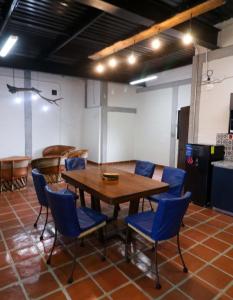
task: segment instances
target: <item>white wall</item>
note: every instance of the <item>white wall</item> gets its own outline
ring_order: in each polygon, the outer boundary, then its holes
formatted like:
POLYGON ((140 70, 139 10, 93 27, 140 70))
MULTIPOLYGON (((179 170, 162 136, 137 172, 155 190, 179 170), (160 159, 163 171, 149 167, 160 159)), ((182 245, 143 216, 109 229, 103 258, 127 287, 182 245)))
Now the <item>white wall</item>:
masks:
POLYGON ((138 114, 137 115, 137 120, 135 130, 136 130, 135 139, 135 155, 136 159, 149 160, 156 163, 160 164, 169 165, 170 149, 171 127, 172 96, 172 88, 168 88, 166 89, 158 90, 146 92, 138 94, 137 103, 138 114))
POLYGON ((135 108, 136 106, 136 88, 135 86, 131 86, 127 84, 121 84, 109 82, 108 85, 108 106, 118 107, 122 107, 135 108))
MULTIPOLYGON (((136 114, 132 113, 120 112, 113 112, 109 111, 107 114, 107 146, 106 161, 109 162, 124 161, 131 160, 135 159, 135 144, 134 146, 135 130, 136 114)), ((125 84, 120 84, 109 82, 108 85, 108 106, 111 107, 132 108, 136 108, 136 88, 125 84)))
MULTIPOLYGON (((157 84, 168 84, 168 86, 162 89, 148 90, 142 88, 143 92, 137 93, 140 89, 138 87, 113 83, 108 83, 108 106, 112 107, 131 108, 136 108, 137 114, 122 112, 108 112, 107 139, 107 162, 122 161, 126 160, 139 159, 151 160, 155 163, 169 165, 170 155, 171 132, 173 88, 169 86, 172 82, 191 78, 192 69, 191 65, 177 69, 158 73, 158 79, 152 82, 148 82, 147 86, 156 88, 157 84)), ((184 106, 190 105, 191 93, 191 84, 186 84, 178 87, 178 103, 177 110, 184 106)))
POLYGON ((226 47, 230 45, 233 45, 233 33, 232 35, 233 29, 233 18, 229 19, 229 20, 222 23, 217 26, 221 30, 218 35, 218 46, 221 47, 226 47))
POLYGON ((49 98, 55 99, 53 98, 63 97, 64 99, 59 102, 59 106, 47 104, 49 103, 40 99, 32 103, 32 145, 33 149, 32 156, 36 157, 40 156, 42 151, 46 146, 59 144, 72 145, 80 148, 82 147, 82 143, 81 139, 83 127, 84 95, 85 90, 84 87, 84 81, 78 78, 36 72, 32 72, 32 85, 43 91, 43 95, 49 98), (57 90, 58 94, 57 96, 52 96, 51 91, 53 89, 57 90), (44 112, 42 107, 46 105, 48 107, 48 111, 44 112))
POLYGON ((95 108, 86 108, 84 111, 84 116, 83 121, 84 119, 83 128, 83 135, 82 142, 83 148, 88 149, 88 160, 98 163, 100 163, 101 155, 101 110, 100 106, 95 108))
POLYGON ((23 103, 15 103, 16 96, 9 93, 6 84, 24 86, 23 71, 15 71, 15 84, 13 81, 13 69, 0 68, 0 157, 12 156, 17 155, 24 155, 25 148, 24 133, 24 110, 23 103))
MULTIPOLYGON (((198 143, 204 143, 208 144, 216 143, 216 134, 228 132, 230 99, 230 94, 233 93, 233 54, 232 56, 226 57, 220 59, 214 60, 209 63, 209 68, 214 70, 214 78, 221 80, 225 77, 232 77, 225 80, 220 83, 216 83, 212 89, 208 90, 206 86, 202 86, 201 90, 200 103, 199 122, 198 135, 198 143)), ((205 68, 205 64, 203 67, 205 68)))
POLYGON ((107 121, 108 119, 107 128, 107 162, 115 162, 120 161, 135 160, 135 129, 136 115, 131 113, 108 112, 107 121))
MULTIPOLYGON (((36 157, 41 156, 42 149, 49 145, 58 144, 62 144, 73 145, 82 148, 82 141, 84 101, 84 93, 85 91, 84 80, 77 78, 70 77, 37 72, 32 72, 32 86, 41 90, 44 96, 53 99, 60 96, 64 98, 59 104, 59 107, 50 104, 40 98, 36 101, 32 101, 32 157, 36 157), (58 96, 51 96, 52 89, 58 90, 58 96), (49 109, 46 113, 42 109, 45 104, 49 109)), ((24 93, 18 93, 22 100, 22 102, 18 104, 15 103, 16 96, 9 93, 6 87, 6 82, 19 87, 24 87, 24 71, 15 70, 15 83, 13 83, 13 69, 0 68, 0 118, 1 134, 0 157, 12 155, 25 155, 25 140, 24 117, 24 93)))
POLYGON ((146 83, 146 87, 155 86, 159 84, 164 84, 180 80, 190 79, 192 76, 192 65, 188 65, 183 67, 173 69, 166 71, 165 71, 155 74, 159 77, 155 80, 153 80, 146 83))

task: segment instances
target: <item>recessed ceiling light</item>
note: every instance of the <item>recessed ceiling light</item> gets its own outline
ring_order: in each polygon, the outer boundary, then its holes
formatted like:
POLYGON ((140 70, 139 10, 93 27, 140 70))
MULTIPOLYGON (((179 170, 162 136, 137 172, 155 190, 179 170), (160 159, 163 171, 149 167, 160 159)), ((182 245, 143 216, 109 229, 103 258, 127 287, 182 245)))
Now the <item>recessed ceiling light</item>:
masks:
POLYGON ((136 63, 136 57, 133 53, 127 57, 129 58, 127 59, 129 64, 132 65, 136 63))
POLYGON ((182 40, 185 45, 191 45, 189 44, 193 43, 194 39, 191 33, 189 32, 188 32, 184 34, 182 40))
POLYGON ((132 81, 131 80, 130 85, 137 85, 137 84, 153 80, 157 79, 159 77, 156 75, 151 75, 153 76, 149 76, 138 80, 132 81))
POLYGON ((0 51, 0 56, 3 57, 7 56, 7 55, 13 47, 17 41, 18 39, 18 37, 13 35, 10 35, 9 37, 4 44, 0 51))
POLYGON ((118 62, 116 59, 116 58, 113 57, 109 59, 108 63, 111 68, 115 68, 117 66, 118 62))
POLYGON ((151 45, 153 49, 158 50, 161 46, 161 42, 159 38, 156 38, 152 40, 151 45))
POLYGON ((99 63, 96 67, 96 72, 101 74, 102 73, 104 72, 105 68, 103 64, 99 63))

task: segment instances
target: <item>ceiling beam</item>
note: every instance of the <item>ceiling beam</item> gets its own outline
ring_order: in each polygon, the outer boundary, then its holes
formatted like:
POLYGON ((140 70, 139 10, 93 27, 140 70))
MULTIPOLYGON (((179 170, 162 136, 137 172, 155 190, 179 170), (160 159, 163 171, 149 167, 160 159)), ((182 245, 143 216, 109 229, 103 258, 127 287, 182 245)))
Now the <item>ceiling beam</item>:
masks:
POLYGON ((1 23, 0 34, 1 36, 4 32, 5 28, 6 28, 11 17, 13 12, 17 5, 19 0, 12 0, 8 7, 7 11, 6 11, 4 19, 2 25, 1 23))
POLYGON ((45 58, 50 56, 54 54, 60 50, 76 38, 94 23, 106 13, 96 10, 91 13, 88 13, 88 17, 87 15, 81 22, 79 21, 77 25, 72 27, 67 30, 67 33, 72 33, 67 37, 58 37, 55 43, 50 50, 45 52, 44 54, 40 55, 40 58, 45 58))
POLYGON ((152 37, 158 34, 174 27, 192 18, 194 18, 200 15, 216 8, 225 4, 225 0, 209 0, 202 3, 180 13, 166 20, 154 25, 147 29, 133 36, 121 41, 119 41, 110 46, 105 48, 102 50, 95 53, 88 58, 95 60, 104 58, 115 53, 152 37))
MULTIPOLYGON (((174 9, 168 5, 158 0, 153 2, 148 0, 140 1, 136 1, 132 4, 130 1, 120 0, 102 0, 74 0, 78 3, 104 11, 107 13, 125 20, 132 23, 144 26, 146 28, 150 27, 150 26, 174 15, 174 9)), ((191 22, 194 26, 198 28, 198 36, 195 37, 199 45, 212 49, 217 49, 217 41, 218 29, 212 26, 209 26, 196 19, 191 22)), ((181 39, 183 35, 184 28, 179 26, 165 31, 163 34, 176 38, 181 39)))

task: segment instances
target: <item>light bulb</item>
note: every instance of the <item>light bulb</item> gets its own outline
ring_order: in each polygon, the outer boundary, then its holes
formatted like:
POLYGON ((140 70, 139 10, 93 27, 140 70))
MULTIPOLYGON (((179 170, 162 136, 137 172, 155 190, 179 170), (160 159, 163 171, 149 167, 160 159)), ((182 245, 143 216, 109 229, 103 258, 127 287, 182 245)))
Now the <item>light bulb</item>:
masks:
POLYGON ((20 104, 22 102, 22 98, 18 96, 14 99, 14 101, 16 104, 20 104))
POLYGON ((103 64, 99 63, 96 67, 96 72, 101 74, 102 73, 104 72, 105 68, 103 64))
POLYGON ((188 32, 185 34, 184 34, 182 39, 184 44, 187 45, 189 45, 194 42, 192 41, 194 40, 192 34, 188 32))
POLYGON ((153 38, 151 45, 153 49, 158 50, 161 46, 161 42, 159 38, 155 38, 154 40, 153 38))
POLYGON ((49 110, 49 107, 46 105, 43 105, 42 109, 45 113, 46 112, 49 110))
POLYGON ((110 58, 108 62, 108 63, 111 68, 115 68, 116 67, 118 63, 116 59, 117 58, 112 57, 114 58, 110 58))
POLYGON ((39 96, 36 94, 32 94, 31 99, 31 100, 35 101, 38 100, 39 96))
POLYGON ((129 58, 127 59, 129 64, 132 65, 136 63, 136 57, 133 53, 127 57, 129 58))

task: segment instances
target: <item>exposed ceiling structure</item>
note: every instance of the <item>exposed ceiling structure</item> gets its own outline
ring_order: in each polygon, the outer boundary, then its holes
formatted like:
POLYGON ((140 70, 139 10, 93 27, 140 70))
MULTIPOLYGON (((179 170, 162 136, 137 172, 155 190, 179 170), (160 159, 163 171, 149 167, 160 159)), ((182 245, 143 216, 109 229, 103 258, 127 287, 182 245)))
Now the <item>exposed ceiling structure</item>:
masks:
MULTIPOLYGON (((126 38, 193 6, 205 1, 191 0, 145 0, 141 1, 129 0, 19 0, 0 0, 0 46, 10 34, 16 35, 20 38, 9 56, 0 59, 0 66, 28 69, 61 74, 102 79, 121 82, 128 82, 133 79, 176 67, 191 64, 194 51, 193 46, 184 46, 181 41, 182 34, 187 30, 189 23, 184 23, 160 34, 163 45, 159 51, 153 51, 150 46, 150 40, 144 41, 132 47, 138 58, 138 63, 134 66, 129 66, 123 62, 126 56, 133 49, 129 48, 117 53, 122 61, 118 67, 103 74, 96 74, 93 66, 97 63, 87 59, 90 55, 118 41, 126 38)), ((228 0, 224 6, 202 15, 192 20, 192 29, 199 45, 213 49, 217 48, 217 39, 218 29, 213 26, 233 16, 233 1, 228 0)))

